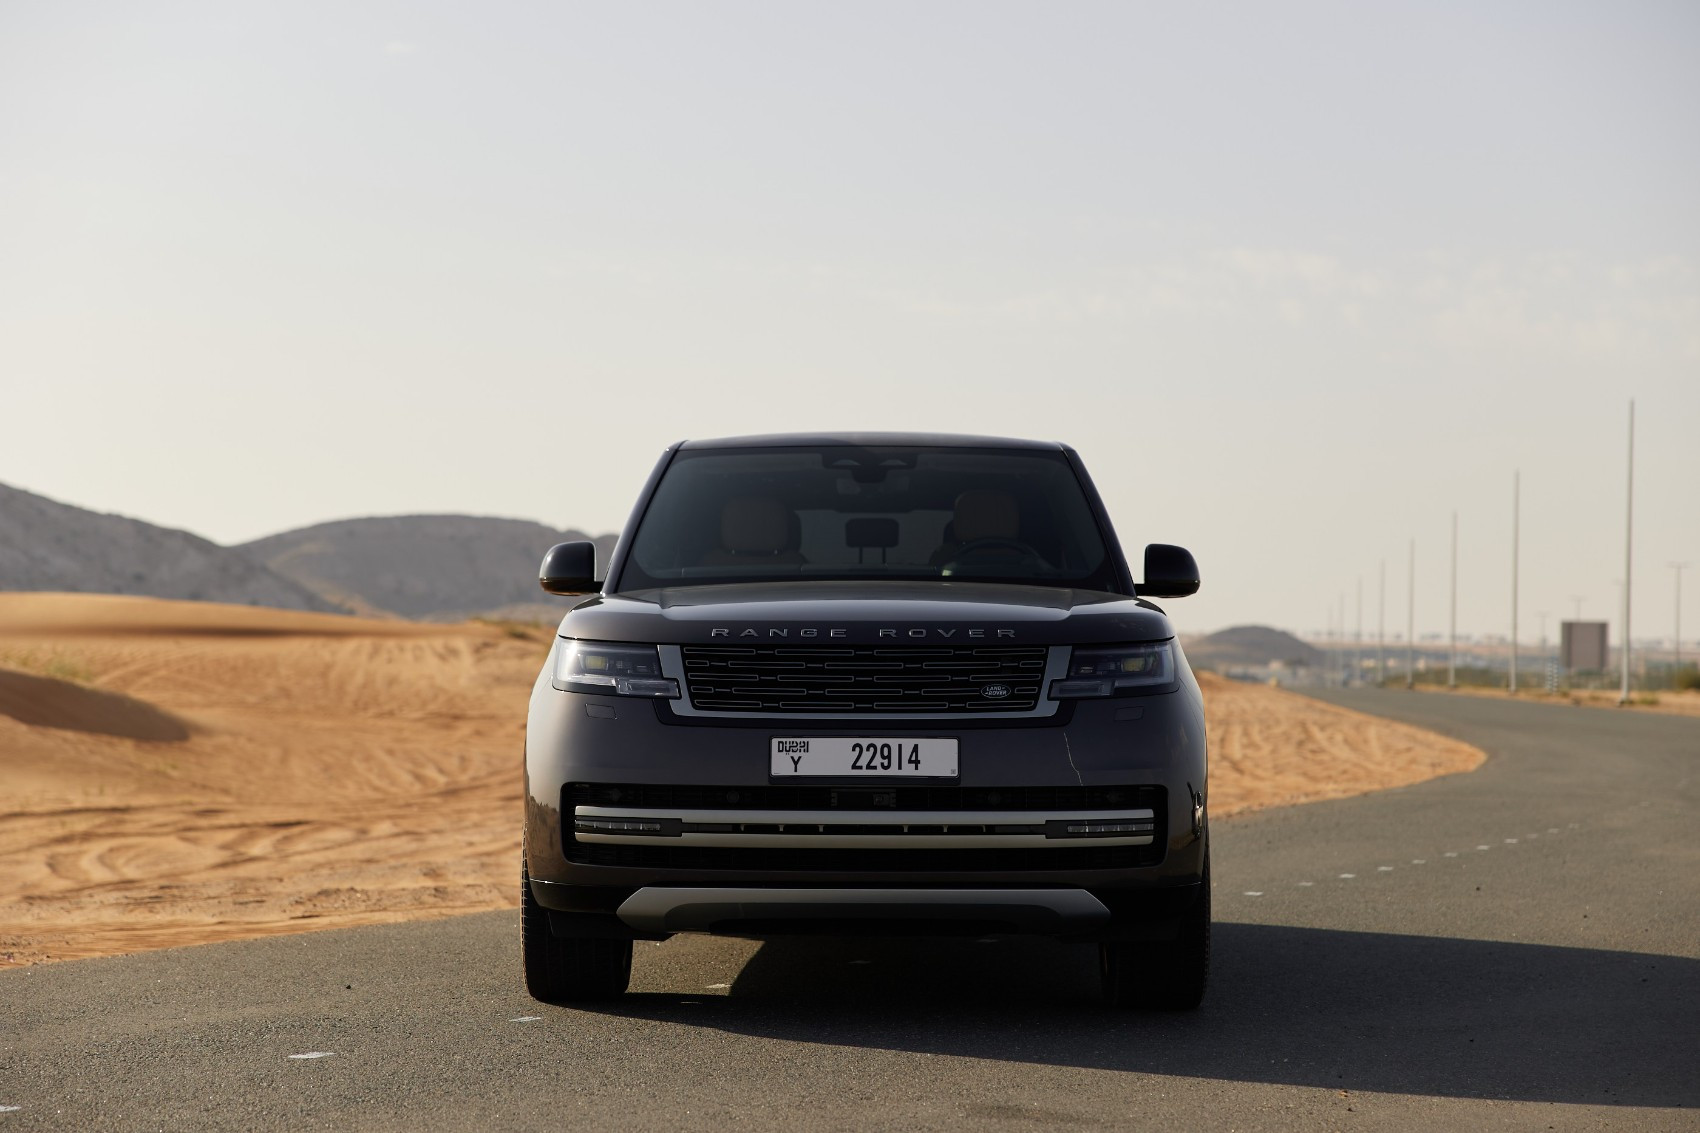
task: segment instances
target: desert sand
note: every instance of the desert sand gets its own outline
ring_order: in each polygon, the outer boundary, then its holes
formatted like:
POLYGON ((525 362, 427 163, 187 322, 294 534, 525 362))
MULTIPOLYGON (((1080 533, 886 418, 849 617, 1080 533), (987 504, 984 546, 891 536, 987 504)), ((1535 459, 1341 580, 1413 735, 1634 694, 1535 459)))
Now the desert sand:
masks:
MULTIPOLYGON (((211 604, 96 595, 0 593, 0 966, 505 908, 516 905, 522 746, 527 697, 552 633, 549 628, 473 623, 434 625, 211 604)), ((1386 788, 1474 768, 1485 756, 1464 744, 1271 689, 1204 676, 1212 757, 1212 810, 1217 816, 1386 788)))

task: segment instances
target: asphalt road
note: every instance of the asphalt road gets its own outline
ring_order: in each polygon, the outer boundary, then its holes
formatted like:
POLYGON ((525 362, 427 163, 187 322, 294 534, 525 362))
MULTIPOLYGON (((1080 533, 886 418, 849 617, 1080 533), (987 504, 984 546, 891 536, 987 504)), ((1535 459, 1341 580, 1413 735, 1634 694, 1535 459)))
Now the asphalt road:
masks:
POLYGON ((793 941, 763 944, 690 937, 638 948, 633 995, 616 1007, 577 1011, 538 1005, 519 990, 516 912, 204 947, 0 972, 0 1133, 23 1129, 836 1128, 1700 1129, 1700 721, 1602 710, 1367 690, 1328 699, 1443 730, 1484 747, 1492 758, 1480 771, 1395 791, 1215 823, 1216 969, 1204 1008, 1184 1016, 1115 1013, 1098 1005, 1092 950, 1042 941, 793 941))

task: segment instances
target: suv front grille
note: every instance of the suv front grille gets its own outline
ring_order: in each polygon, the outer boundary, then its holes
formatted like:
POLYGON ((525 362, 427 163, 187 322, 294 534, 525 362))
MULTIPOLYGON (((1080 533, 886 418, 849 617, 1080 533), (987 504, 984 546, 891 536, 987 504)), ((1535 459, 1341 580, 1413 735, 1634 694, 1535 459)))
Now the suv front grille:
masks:
POLYGON ((1044 646, 887 647, 843 645, 715 646, 687 645, 681 648, 687 689, 693 707, 700 711, 796 713, 1029 713, 1038 705, 1049 652, 1044 646))

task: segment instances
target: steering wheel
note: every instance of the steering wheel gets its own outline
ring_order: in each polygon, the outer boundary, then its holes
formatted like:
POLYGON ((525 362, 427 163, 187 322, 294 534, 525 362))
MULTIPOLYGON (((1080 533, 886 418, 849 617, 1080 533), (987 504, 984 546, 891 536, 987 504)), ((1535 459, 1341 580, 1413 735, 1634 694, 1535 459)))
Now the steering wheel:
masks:
POLYGON ((987 537, 967 541, 953 551, 950 559, 941 564, 941 576, 949 576, 958 565, 967 565, 965 561, 985 554, 1013 553, 1019 566, 1035 565, 1041 561, 1037 552, 1030 546, 1016 539, 997 537, 987 537))

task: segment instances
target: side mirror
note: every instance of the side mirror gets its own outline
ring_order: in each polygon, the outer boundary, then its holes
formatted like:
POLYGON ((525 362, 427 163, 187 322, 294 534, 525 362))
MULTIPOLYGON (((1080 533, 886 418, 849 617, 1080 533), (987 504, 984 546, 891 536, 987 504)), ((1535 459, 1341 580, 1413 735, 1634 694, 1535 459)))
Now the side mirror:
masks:
POLYGON ((596 547, 593 542, 583 541, 558 544, 550 548, 543 558, 539 571, 539 581, 542 589, 552 594, 569 595, 600 592, 601 587, 595 576, 596 547))
POLYGON ((1136 591, 1139 596, 1168 597, 1183 597, 1195 594, 1200 586, 1199 570, 1192 554, 1183 547, 1164 544, 1148 544, 1144 556, 1144 581, 1137 585, 1136 591))

